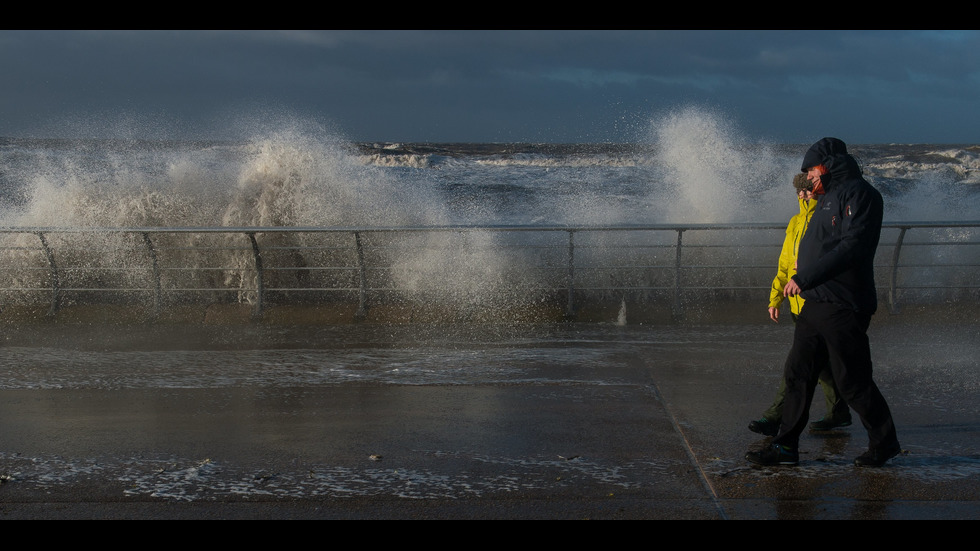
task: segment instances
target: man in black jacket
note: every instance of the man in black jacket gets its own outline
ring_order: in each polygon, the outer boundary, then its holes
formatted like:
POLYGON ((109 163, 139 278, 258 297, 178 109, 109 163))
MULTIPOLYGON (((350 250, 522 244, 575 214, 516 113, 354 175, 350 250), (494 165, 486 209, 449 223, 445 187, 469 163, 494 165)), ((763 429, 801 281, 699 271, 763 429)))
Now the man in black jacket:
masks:
POLYGON ((877 293, 874 280, 873 263, 880 235, 883 213, 883 198, 862 176, 856 161, 847 152, 845 143, 835 138, 824 138, 814 144, 805 154, 802 169, 813 183, 818 202, 809 226, 799 246, 797 273, 784 287, 785 296, 801 295, 806 301, 797 320, 793 345, 785 366, 786 394, 780 430, 767 448, 746 453, 746 460, 759 465, 797 465, 799 460, 798 443, 807 421, 819 369, 813 359, 821 353, 829 353, 833 376, 843 397, 860 416, 869 436, 869 450, 855 459, 855 465, 879 467, 901 451, 889 407, 872 378, 872 365, 867 330, 877 306, 877 293))

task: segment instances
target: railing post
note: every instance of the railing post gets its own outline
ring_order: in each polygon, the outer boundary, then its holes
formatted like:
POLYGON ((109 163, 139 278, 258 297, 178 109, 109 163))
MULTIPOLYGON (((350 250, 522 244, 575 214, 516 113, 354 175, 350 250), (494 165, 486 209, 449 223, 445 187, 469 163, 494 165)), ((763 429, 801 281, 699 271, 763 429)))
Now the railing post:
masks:
POLYGON ((257 282, 257 296, 255 305, 253 307, 252 318, 256 319, 261 317, 263 313, 264 289, 264 273, 261 255, 255 236, 255 232, 248 232, 247 234, 252 246, 255 263, 257 282))
POLYGON ((677 241, 676 246, 675 269, 674 293, 673 304, 673 316, 677 318, 681 317, 682 313, 680 297, 681 281, 682 246, 682 236, 685 229, 677 229, 677 241))
POLYGON ((355 243, 359 273, 359 294, 358 307, 355 313, 355 319, 363 319, 367 317, 366 282, 366 271, 363 248, 360 232, 354 232, 355 243))
POLYGON ((162 306, 162 297, 161 276, 158 264, 158 260, 155 248, 149 235, 146 231, 141 233, 148 250, 151 261, 155 285, 154 306, 154 318, 160 314, 162 306))
POLYGON ((49 247, 43 232, 36 232, 49 262, 52 291, 52 302, 47 316, 54 316, 60 307, 60 279, 57 267, 53 253, 49 247))
POLYGON ((898 313, 897 294, 897 272, 900 253, 906 232, 909 227, 901 227, 899 236, 893 252, 892 268, 890 276, 889 295, 889 303, 890 313, 894 314, 898 313))
POLYGON ((574 230, 568 230, 567 280, 567 302, 565 316, 566 320, 574 319, 575 315, 573 299, 574 295, 574 230))

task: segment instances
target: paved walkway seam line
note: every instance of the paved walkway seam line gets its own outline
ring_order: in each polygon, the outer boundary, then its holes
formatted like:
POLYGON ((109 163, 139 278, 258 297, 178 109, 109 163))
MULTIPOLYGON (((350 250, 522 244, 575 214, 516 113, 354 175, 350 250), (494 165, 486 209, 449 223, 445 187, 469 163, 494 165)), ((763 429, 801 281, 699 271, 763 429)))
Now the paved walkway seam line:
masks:
POLYGON ((691 462, 697 469, 701 483, 706 491, 710 495, 715 506, 723 520, 730 520, 707 476, 696 457, 686 436, 659 390, 657 383, 650 383, 656 398, 661 404, 676 433, 680 436, 687 454, 691 462))

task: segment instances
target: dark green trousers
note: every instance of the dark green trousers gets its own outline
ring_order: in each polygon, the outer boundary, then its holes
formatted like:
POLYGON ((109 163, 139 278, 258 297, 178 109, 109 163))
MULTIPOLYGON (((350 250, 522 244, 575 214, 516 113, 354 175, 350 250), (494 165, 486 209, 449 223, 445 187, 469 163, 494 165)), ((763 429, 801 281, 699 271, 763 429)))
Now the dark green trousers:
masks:
MULTIPOLYGON (((846 401, 842 399, 834 381, 829 365, 820 372, 818 381, 822 388, 824 393, 826 408, 826 418, 845 419, 851 417, 846 401)), ((785 376, 780 381, 779 387, 774 400, 768 409, 763 413, 763 417, 769 421, 778 422, 781 418, 785 399, 786 387, 785 376)))

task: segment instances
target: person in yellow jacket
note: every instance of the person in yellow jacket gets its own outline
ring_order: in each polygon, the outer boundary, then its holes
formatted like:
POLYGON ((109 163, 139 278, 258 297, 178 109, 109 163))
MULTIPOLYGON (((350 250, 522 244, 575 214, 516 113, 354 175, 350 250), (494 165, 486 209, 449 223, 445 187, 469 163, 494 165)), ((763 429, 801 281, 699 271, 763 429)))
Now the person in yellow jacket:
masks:
MULTIPOLYGON (((792 276, 796 273, 796 265, 799 243, 805 232, 817 203, 813 195, 813 185, 807 180, 805 172, 797 175, 793 181, 798 197, 800 212, 791 218, 786 229, 786 233, 779 260, 777 273, 772 283, 768 310, 771 319, 778 324, 780 308, 784 300, 783 289, 792 276)), ((811 431, 826 431, 851 425, 852 420, 848 406, 840 396, 829 368, 829 360, 823 358, 824 365, 820 372, 819 381, 824 392, 827 411, 825 417, 810 424, 811 431)), ((786 388, 784 379, 782 379, 774 401, 760 419, 750 422, 749 429, 754 432, 768 436, 775 436, 778 432, 781 420, 784 397, 786 388)), ((792 317, 795 322, 805 300, 797 295, 788 298, 792 317)))

